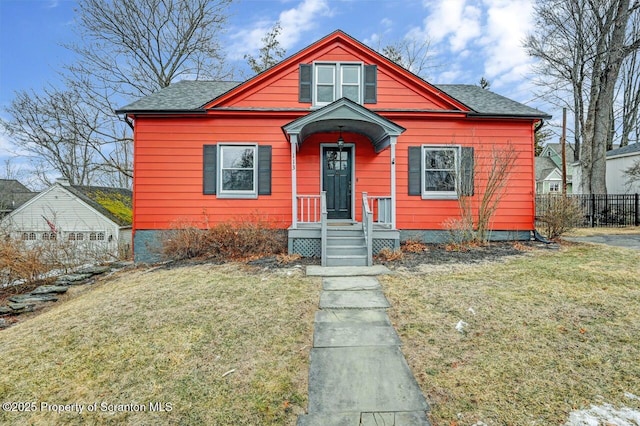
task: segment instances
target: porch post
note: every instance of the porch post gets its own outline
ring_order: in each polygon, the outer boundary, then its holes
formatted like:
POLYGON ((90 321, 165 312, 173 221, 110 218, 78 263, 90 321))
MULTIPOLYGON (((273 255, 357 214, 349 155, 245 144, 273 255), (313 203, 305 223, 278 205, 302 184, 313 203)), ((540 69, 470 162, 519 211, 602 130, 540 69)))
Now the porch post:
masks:
POLYGON ((297 228, 297 181, 296 160, 296 156, 298 136, 297 134, 290 134, 291 158, 291 179, 292 207, 292 228, 295 229, 297 228))
POLYGON ((391 189, 390 193, 391 197, 391 223, 392 229, 396 229, 396 148, 397 136, 390 136, 390 152, 391 170, 390 175, 391 189))

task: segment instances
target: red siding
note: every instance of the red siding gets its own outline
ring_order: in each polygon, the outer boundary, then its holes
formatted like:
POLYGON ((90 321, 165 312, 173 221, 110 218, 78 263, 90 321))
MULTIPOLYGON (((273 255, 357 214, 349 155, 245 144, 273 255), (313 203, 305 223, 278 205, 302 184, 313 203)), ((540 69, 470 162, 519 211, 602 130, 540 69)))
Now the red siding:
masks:
MULTIPOLYGON (((459 216, 459 206, 456 200, 425 200, 408 194, 408 147, 426 144, 454 144, 474 147, 476 161, 481 170, 476 179, 475 205, 483 192, 484 178, 482 174, 491 158, 492 148, 512 144, 519 153, 517 166, 511 175, 501 203, 491 226, 497 230, 531 230, 534 226, 534 198, 533 129, 531 120, 472 119, 464 117, 464 113, 448 114, 443 112, 463 108, 430 86, 408 74, 399 73, 390 63, 338 37, 334 43, 314 47, 248 83, 242 91, 231 92, 212 103, 211 107, 260 108, 298 108, 298 112, 253 112, 211 111, 204 117, 135 117, 134 229, 168 229, 179 223, 191 223, 199 226, 245 219, 259 216, 283 228, 291 224, 291 148, 282 131, 282 126, 308 113, 310 105, 298 103, 298 64, 316 61, 355 61, 378 64, 378 103, 366 106, 407 129, 398 139, 396 151, 397 228, 402 229, 444 229, 445 219, 459 216), (203 145, 223 142, 246 142, 272 146, 272 194, 252 199, 220 199, 213 195, 203 195, 203 145), (420 114, 388 110, 417 109, 428 111, 420 114)), ((370 142, 363 136, 346 133, 344 138, 355 145, 355 191, 356 219, 361 219, 360 202, 363 190, 372 195, 390 195, 391 148, 376 154, 370 142)), ((336 141, 337 133, 314 134, 304 142, 297 154, 297 194, 318 194, 320 190, 320 143, 336 141)))
MULTIPOLYGON (((424 92, 424 86, 418 85, 410 81, 398 81, 397 76, 389 68, 378 64, 378 103, 370 106, 375 109, 396 108, 406 109, 413 108, 439 110, 451 110, 452 106, 434 96, 430 96, 424 92)), ((251 91, 238 96, 231 101, 228 106, 239 107, 270 107, 274 108, 293 107, 307 108, 311 105, 298 103, 298 64, 296 63, 281 71, 277 76, 258 85, 251 91)), ((344 46, 337 46, 305 59, 305 63, 311 63, 317 61, 338 62, 337 61, 351 62, 355 61, 370 64, 367 60, 367 56, 357 52, 348 52, 344 46)))
POLYGON ((200 226, 238 220, 250 220, 252 216, 262 216, 281 228, 290 225, 291 208, 290 147, 280 127, 288 121, 276 123, 272 120, 254 119, 249 127, 244 120, 233 119, 227 120, 204 118, 137 118, 136 123, 134 202, 135 202, 136 229, 169 229, 177 223, 190 223, 200 226), (262 195, 255 199, 219 199, 214 195, 203 195, 203 145, 225 142, 246 142, 272 146, 272 195, 262 195))
POLYGON ((454 144, 474 147, 477 174, 475 180, 475 192, 473 203, 477 206, 486 184, 486 173, 489 168, 494 147, 499 150, 511 144, 518 154, 517 163, 510 175, 502 200, 492 222, 492 228, 498 230, 533 230, 534 211, 533 196, 534 169, 532 149, 533 143, 532 123, 526 121, 468 120, 448 121, 440 120, 396 120, 397 123, 408 129, 399 139, 396 158, 397 164, 397 228, 402 229, 446 229, 443 222, 450 217, 460 217, 460 209, 457 200, 423 200, 420 196, 408 196, 408 146, 418 146, 424 144, 454 144))

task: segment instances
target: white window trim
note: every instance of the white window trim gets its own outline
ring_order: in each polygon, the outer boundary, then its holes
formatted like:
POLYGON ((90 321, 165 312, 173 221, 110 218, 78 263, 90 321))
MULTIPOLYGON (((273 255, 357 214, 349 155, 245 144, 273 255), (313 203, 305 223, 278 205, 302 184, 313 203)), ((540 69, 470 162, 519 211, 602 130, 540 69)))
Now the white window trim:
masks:
POLYGON ((421 187, 422 199, 428 199, 432 200, 436 199, 445 200, 458 200, 458 190, 460 183, 461 175, 460 171, 461 171, 460 163, 461 159, 461 145, 429 145, 423 144, 421 151, 421 187), (455 155, 455 180, 456 190, 452 191, 425 191, 425 162, 424 164, 425 152, 428 150, 453 150, 455 155))
POLYGON ((217 143, 217 156, 216 173, 217 189, 216 193, 217 198, 250 199, 258 198, 258 143, 239 143, 217 143), (223 187, 222 171, 223 173, 223 149, 226 147, 242 147, 253 148, 254 152, 253 177, 253 190, 224 190, 223 187))
MULTIPOLYGON (((342 98, 342 86, 343 66, 358 66, 360 71, 358 81, 359 91, 358 89, 359 96, 357 103, 362 105, 364 97, 364 62, 326 62, 313 62, 312 97, 312 105, 316 107, 326 106, 335 101, 342 98), (334 71, 333 75, 334 77, 334 100, 330 102, 319 102, 317 94, 318 82, 317 74, 319 66, 332 66, 334 71)), ((352 86, 354 84, 348 84, 352 86)))

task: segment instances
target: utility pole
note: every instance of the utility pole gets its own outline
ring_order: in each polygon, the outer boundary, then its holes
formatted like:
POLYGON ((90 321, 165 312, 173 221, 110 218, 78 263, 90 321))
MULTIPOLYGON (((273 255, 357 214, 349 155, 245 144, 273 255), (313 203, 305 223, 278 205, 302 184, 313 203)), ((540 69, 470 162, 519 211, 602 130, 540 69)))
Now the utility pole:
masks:
POLYGON ((562 162, 562 195, 565 196, 567 195, 567 179, 566 156, 566 111, 566 106, 563 110, 562 137, 561 135, 562 162))

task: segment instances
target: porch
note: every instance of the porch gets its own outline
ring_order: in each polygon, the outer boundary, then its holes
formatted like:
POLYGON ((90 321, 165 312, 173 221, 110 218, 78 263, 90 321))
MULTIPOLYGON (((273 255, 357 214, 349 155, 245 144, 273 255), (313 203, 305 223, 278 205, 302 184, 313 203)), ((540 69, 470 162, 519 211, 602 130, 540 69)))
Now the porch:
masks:
POLYGON ((372 256, 384 248, 399 248, 399 232, 396 228, 396 145, 398 136, 406 129, 345 97, 297 119, 281 127, 291 145, 292 223, 288 234, 289 253, 321 257, 323 266, 343 266, 372 265, 372 256), (386 192, 378 195, 368 194, 379 190, 386 192))
POLYGON ((373 256, 385 248, 394 249, 399 248, 399 231, 394 228, 392 222, 392 209, 391 196, 369 196, 366 192, 362 193, 362 221, 337 219, 328 219, 327 211, 326 192, 324 191, 319 195, 296 195, 296 214, 293 222, 288 231, 288 251, 307 257, 320 257, 323 266, 369 266, 373 264, 373 256))

